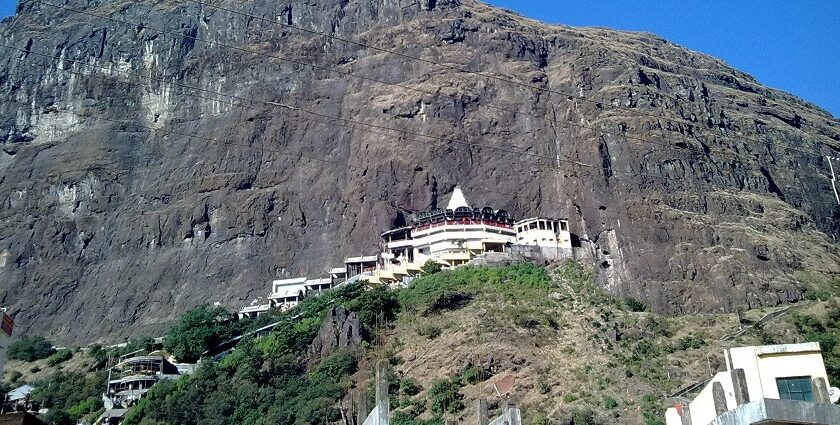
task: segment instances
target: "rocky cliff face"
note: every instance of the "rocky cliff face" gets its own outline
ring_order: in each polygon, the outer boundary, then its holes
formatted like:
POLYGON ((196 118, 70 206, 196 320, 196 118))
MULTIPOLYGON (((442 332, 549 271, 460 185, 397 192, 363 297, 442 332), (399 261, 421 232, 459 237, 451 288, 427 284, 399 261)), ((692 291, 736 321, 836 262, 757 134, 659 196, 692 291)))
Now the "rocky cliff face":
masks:
POLYGON ((506 209, 518 216, 568 216, 580 241, 582 258, 598 270, 598 281, 614 292, 643 298, 658 310, 675 313, 770 305, 798 299, 805 290, 840 274, 840 208, 834 198, 826 155, 840 156, 840 121, 813 105, 766 87, 722 62, 647 34, 545 25, 469 0, 212 1, 227 11, 191 0, 23 0, 16 15, 0 23, 0 201, 0 304, 11 307, 22 330, 45 332, 66 343, 158 332, 186 308, 215 301, 234 309, 266 291, 270 278, 323 272, 346 256, 377 252, 378 233, 413 212, 443 203, 456 183, 463 187, 469 202, 506 209), (319 36, 315 30, 376 48, 319 36))

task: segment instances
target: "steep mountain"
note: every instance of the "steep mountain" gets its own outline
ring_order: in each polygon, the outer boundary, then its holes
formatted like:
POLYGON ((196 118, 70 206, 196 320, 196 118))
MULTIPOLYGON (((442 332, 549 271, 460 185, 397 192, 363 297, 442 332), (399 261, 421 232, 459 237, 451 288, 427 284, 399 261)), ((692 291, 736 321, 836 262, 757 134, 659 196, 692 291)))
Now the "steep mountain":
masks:
POLYGON ((347 256, 377 252, 378 233, 416 211, 442 204, 457 183, 472 203, 506 209, 518 217, 538 215, 569 217, 580 248, 577 255, 596 270, 596 282, 610 291, 643 299, 660 313, 686 313, 774 305, 798 299, 840 277, 840 210, 833 191, 827 155, 840 156, 840 121, 807 102, 766 87, 720 61, 647 34, 546 25, 470 0, 351 0, 274 2, 257 0, 23 0, 16 15, 0 23, 0 201, 0 304, 10 306, 22 331, 47 332, 61 341, 83 341, 159 331, 190 306, 216 302, 234 308, 265 292, 270 278, 303 274, 318 275, 347 256))

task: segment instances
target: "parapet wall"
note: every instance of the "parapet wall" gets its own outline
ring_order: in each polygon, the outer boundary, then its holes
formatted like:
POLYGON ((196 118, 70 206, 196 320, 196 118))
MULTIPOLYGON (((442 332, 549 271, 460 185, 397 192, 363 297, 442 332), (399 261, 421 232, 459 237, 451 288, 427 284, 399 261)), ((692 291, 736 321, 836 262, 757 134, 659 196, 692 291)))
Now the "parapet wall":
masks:
POLYGON ((470 263, 479 266, 502 266, 525 262, 533 262, 539 264, 544 265, 550 262, 566 259, 574 259, 573 250, 561 248, 519 245, 512 245, 510 251, 505 253, 489 252, 484 253, 472 259, 470 263))
POLYGON ((516 255, 520 255, 530 261, 554 261, 573 258, 573 253, 571 248, 548 247, 544 246, 522 245, 515 245, 517 244, 511 246, 511 254, 516 255))

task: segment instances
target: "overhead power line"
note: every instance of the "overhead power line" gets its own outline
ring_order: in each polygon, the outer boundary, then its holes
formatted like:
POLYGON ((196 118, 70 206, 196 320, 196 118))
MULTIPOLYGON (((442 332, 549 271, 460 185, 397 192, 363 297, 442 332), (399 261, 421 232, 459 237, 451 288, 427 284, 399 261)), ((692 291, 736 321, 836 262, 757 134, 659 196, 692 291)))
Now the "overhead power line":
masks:
MULTIPOLYGON (((373 82, 380 84, 396 87, 433 96, 438 94, 434 91, 425 90, 398 83, 392 83, 376 78, 356 74, 352 72, 331 67, 317 65, 307 62, 276 55, 258 52, 237 46, 197 37, 163 29, 145 26, 142 22, 135 22, 119 19, 104 15, 42 1, 41 4, 61 9, 69 12, 107 20, 134 28, 143 28, 185 39, 219 46, 246 53, 292 63, 298 65, 373 82)), ((672 149, 675 148, 670 143, 653 140, 602 129, 592 128, 568 121, 561 122, 543 115, 538 116, 530 114, 536 118, 559 124, 590 130, 604 134, 612 134, 618 137, 650 143, 656 143, 672 149)), ((776 146, 787 150, 796 151, 813 156, 822 156, 819 152, 806 151, 785 145, 776 144, 772 142, 746 138, 741 135, 741 140, 746 140, 766 145, 776 146)), ((507 81, 548 92, 570 96, 570 94, 540 88, 540 87, 503 79, 502 81, 507 81)), ((495 106, 491 104, 485 104, 484 107, 498 110, 514 114, 520 114, 521 112, 495 106)), ((687 144, 679 149, 695 151, 708 156, 712 156, 703 149, 693 148, 687 144)), ((623 109, 632 113, 653 117, 658 121, 661 117, 645 114, 641 111, 625 108, 614 108, 623 109)), ((490 78, 489 74, 465 70, 456 67, 452 69, 484 76, 490 78)), ((696 124, 689 121, 683 121, 693 127, 701 128, 696 124)), ((589 99, 581 98, 579 99, 589 102, 601 103, 589 99)), ((429 61, 440 66, 449 66, 438 62, 429 61)), ((664 138, 670 138, 664 134, 664 129, 660 129, 664 138)), ((736 160, 743 162, 742 157, 736 160)), ((727 154, 725 151, 717 155, 727 154)), ((680 121, 673 119, 668 119, 672 121, 680 121)), ((248 16, 254 15, 244 14, 248 16)))
MULTIPOLYGON (((329 125, 390 136, 394 135, 363 127, 370 126, 383 130, 406 134, 406 131, 385 126, 381 126, 320 114, 324 117, 331 118, 331 121, 325 121, 299 116, 293 116, 289 118, 319 122, 329 125), (347 122, 361 125, 362 127, 349 126, 338 122, 347 122)), ((169 82, 183 87, 213 94, 218 96, 235 98, 243 102, 261 104, 280 108, 285 111, 291 110, 298 111, 309 111, 275 102, 251 99, 178 83, 169 82)), ((590 169, 588 172, 603 171, 602 167, 571 160, 565 160, 541 155, 529 154, 540 159, 549 160, 548 168, 555 168, 554 162, 565 162, 590 169)), ((668 177, 659 175, 611 170, 611 174, 654 178, 666 181, 684 181, 681 179, 668 177)), ((144 86, 143 79, 148 79, 148 76, 86 64, 91 67, 106 70, 111 73, 122 73, 139 79, 139 83, 125 83, 135 85, 144 86)), ((483 145, 464 142, 469 146, 481 148, 492 148, 493 150, 514 155, 530 155, 526 153, 497 147, 490 147, 483 145)), ((460 141, 420 133, 419 135, 427 139, 426 141, 406 137, 405 140, 414 141, 427 144, 429 139, 456 143, 460 141)), ((85 73, 66 69, 55 68, 62 71, 82 76, 105 79, 106 76, 85 73)), ((0 45, 1 46, 29 54, 54 59, 58 58, 10 46, 0 45)), ((809 203, 834 205, 834 204, 786 195, 784 199, 796 199, 809 203)), ((707 187, 716 188, 728 191, 734 190, 730 187, 708 184, 707 187)), ((219 102, 219 98, 211 98, 185 93, 185 95, 219 102)), ((231 106, 244 108, 245 104, 230 102, 231 106)), ((597 173, 596 178, 605 178, 609 177, 597 173)), ((517 162, 523 162, 518 158, 506 160, 517 162)), ((42 64, 43 67, 53 67, 49 64, 42 64)), ((18 58, 20 62, 28 61, 23 58, 18 58)), ((539 165, 529 162, 524 162, 528 165, 539 165)), ((745 192, 760 195, 764 195, 756 192, 745 192)), ((75 61, 64 59, 65 63, 75 61)), ((155 77, 150 78, 157 81, 155 77)))

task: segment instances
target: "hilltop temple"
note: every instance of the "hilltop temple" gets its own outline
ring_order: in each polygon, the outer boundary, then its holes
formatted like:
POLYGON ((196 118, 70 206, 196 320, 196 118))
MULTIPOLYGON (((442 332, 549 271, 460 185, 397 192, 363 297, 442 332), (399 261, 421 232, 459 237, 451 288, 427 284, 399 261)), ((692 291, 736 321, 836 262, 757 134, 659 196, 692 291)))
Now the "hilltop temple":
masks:
POLYGON ((571 237, 568 227, 568 221, 564 219, 538 217, 515 221, 507 211, 494 209, 487 206, 482 208, 470 206, 460 188, 456 186, 446 208, 417 213, 411 225, 395 228, 382 233, 384 251, 381 255, 383 265, 416 265, 432 261, 451 267, 466 264, 487 253, 504 253, 515 254, 536 253, 545 259, 552 260, 571 257, 572 253, 571 237))
POLYGON ((345 258, 344 267, 331 268, 327 277, 316 279, 299 278, 274 280, 266 303, 257 300, 239 312, 240 317, 254 317, 273 308, 284 310, 293 307, 304 297, 350 282, 363 280, 369 283, 397 286, 406 285, 421 272, 422 266, 431 261, 446 267, 456 267, 467 264, 486 262, 491 259, 506 261, 540 260, 549 261, 572 257, 572 244, 567 219, 535 217, 517 221, 505 210, 497 210, 487 206, 479 208, 469 204, 460 187, 456 186, 446 207, 416 213, 409 225, 394 228, 381 233, 381 252, 376 255, 365 255, 345 258))

